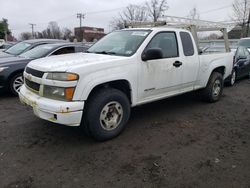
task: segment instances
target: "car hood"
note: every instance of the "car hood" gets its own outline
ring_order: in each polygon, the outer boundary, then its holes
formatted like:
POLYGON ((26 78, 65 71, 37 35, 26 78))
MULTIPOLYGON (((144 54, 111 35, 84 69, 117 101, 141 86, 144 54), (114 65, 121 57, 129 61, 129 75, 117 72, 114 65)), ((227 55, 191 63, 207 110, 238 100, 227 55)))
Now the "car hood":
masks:
POLYGON ((126 58, 128 57, 110 55, 106 55, 90 53, 74 53, 76 54, 71 54, 55 56, 48 57, 39 59, 32 61, 28 64, 28 67, 45 72, 60 71, 64 72, 69 71, 75 68, 78 68, 83 66, 92 65, 110 62, 127 59, 126 58))
POLYGON ((28 63, 28 62, 32 60, 30 59, 24 58, 16 56, 12 56, 14 57, 2 58, 0 58, 0 66, 9 66, 13 64, 20 63, 28 63))
POLYGON ((2 58, 13 57, 14 55, 6 53, 2 51, 0 53, 0 58, 2 58))

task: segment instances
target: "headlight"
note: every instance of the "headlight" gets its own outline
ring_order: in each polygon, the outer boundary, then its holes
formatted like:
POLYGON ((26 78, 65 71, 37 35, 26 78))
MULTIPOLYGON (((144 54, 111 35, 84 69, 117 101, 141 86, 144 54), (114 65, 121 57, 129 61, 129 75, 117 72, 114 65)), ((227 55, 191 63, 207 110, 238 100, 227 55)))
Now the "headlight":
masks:
POLYGON ((44 91, 43 96, 49 98, 59 100, 67 101, 71 101, 73 97, 75 89, 74 87, 66 88, 51 86, 44 86, 44 91))
POLYGON ((0 72, 1 72, 9 67, 0 67, 0 72))
POLYGON ((48 73, 47 78, 48 79, 52 80, 65 81, 75 81, 79 79, 79 76, 77 74, 71 73, 48 73))

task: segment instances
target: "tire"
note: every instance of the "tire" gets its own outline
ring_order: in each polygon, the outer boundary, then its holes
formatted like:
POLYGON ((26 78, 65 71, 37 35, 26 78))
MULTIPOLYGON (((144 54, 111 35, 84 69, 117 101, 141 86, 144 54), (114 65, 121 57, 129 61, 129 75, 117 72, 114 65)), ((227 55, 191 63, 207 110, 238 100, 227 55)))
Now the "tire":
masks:
POLYGON ((237 74, 235 69, 234 68, 231 74, 230 79, 228 83, 229 86, 233 86, 234 85, 236 80, 237 74))
POLYGON ((217 72, 213 72, 209 79, 207 86, 202 91, 202 96, 203 100, 208 102, 213 103, 219 101, 220 98, 223 92, 223 78, 222 74, 217 72))
POLYGON ((15 75, 10 79, 9 85, 9 89, 12 95, 13 94, 14 96, 18 96, 18 91, 19 93, 20 89, 24 82, 23 79, 23 74, 21 73, 19 73, 15 75))
POLYGON ((94 93, 88 100, 86 104, 86 110, 83 116, 83 124, 86 135, 91 135, 95 140, 100 141, 105 141, 113 138, 119 135, 123 130, 130 116, 130 103, 127 96, 119 90, 111 88, 105 88, 107 89, 102 89, 94 93))

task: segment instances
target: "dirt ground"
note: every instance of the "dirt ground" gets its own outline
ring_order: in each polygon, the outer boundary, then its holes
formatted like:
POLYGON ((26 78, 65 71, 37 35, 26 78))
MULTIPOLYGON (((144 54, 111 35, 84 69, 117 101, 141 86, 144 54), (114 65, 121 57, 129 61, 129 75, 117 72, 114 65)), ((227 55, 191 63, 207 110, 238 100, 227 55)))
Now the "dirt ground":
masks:
POLYGON ((130 188, 137 187, 146 188, 150 187, 171 188, 250 188, 250 80, 246 79, 238 83, 233 87, 226 87, 221 102, 213 104, 208 104, 200 101, 192 94, 177 97, 138 107, 132 110, 132 116, 125 131, 119 137, 107 142, 99 143, 85 137, 82 133, 80 128, 74 128, 57 125, 41 120, 34 116, 31 109, 20 104, 18 98, 10 97, 5 94, 0 94, 0 187, 7 188, 17 187, 22 188, 42 187, 47 188, 66 188, 89 187, 103 188, 119 187, 130 188))

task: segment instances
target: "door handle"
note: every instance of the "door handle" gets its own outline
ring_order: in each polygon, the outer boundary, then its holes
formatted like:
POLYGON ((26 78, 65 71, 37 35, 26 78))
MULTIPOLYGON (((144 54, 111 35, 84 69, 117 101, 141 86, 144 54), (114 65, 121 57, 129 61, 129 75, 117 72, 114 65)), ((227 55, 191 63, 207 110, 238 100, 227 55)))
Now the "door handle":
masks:
POLYGON ((173 64, 173 66, 177 67, 177 68, 181 66, 182 66, 182 62, 178 61, 175 61, 173 64))

